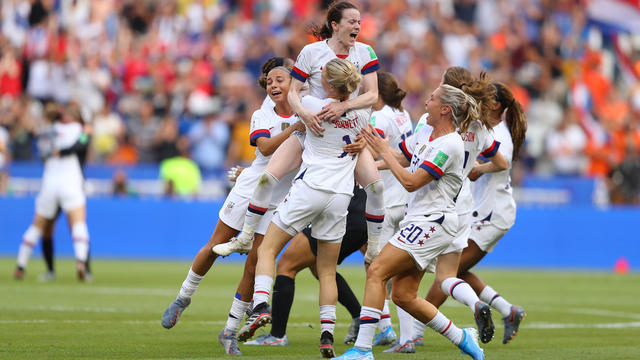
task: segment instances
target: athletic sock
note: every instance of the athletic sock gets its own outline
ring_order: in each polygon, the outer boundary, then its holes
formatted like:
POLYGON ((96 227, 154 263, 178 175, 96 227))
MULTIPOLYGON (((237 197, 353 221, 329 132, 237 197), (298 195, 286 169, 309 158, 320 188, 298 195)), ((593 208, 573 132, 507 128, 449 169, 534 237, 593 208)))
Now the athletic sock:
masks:
POLYGON ((392 326, 389 308, 389 300, 385 299, 383 308, 381 313, 380 320, 378 326, 379 331, 383 331, 387 328, 391 326, 392 326))
POLYGON ((399 344, 403 345, 409 341, 413 340, 415 337, 414 332, 414 328, 413 324, 415 319, 407 312, 399 306, 396 306, 398 317, 399 326, 400 332, 399 344))
POLYGON ((377 180, 367 185, 364 189, 367 196, 365 210, 365 216, 367 225, 368 243, 377 246, 380 244, 380 237, 385 214, 384 197, 384 184, 382 180, 377 180))
POLYGON ((236 293, 229 313, 225 328, 229 332, 235 334, 239 328, 241 323, 244 318, 246 311, 250 305, 250 302, 245 302, 241 300, 241 295, 238 293, 236 293))
POLYGON ((271 290, 273 282, 273 277, 266 275, 256 275, 255 278, 253 300, 254 300, 253 309, 258 305, 262 303, 267 303, 268 304, 270 297, 271 290))
POLYGON ((183 282, 180 290, 178 296, 178 298, 185 300, 191 298, 193 294, 196 290, 198 288, 199 284, 203 278, 203 276, 196 274, 190 267, 190 269, 186 278, 183 282))
POLYGON ((84 222, 80 222, 73 224, 72 229, 73 246, 76 260, 85 263, 88 257, 89 239, 89 234, 87 224, 84 222))
POLYGON ((373 339, 381 314, 381 310, 365 306, 361 307, 360 321, 360 325, 357 339, 354 346, 361 350, 371 350, 372 348, 373 339))
POLYGON ((34 248, 39 240, 41 236, 41 230, 34 226, 32 224, 24 233, 22 242, 20 246, 18 255, 17 260, 17 265, 23 269, 26 268, 28 261, 32 254, 34 248))
POLYGON ((53 255, 54 257, 53 241, 52 237, 48 236, 46 237, 42 237, 42 247, 43 257, 45 261, 47 268, 48 272, 54 272, 54 264, 53 255))
POLYGON ((272 325, 270 333, 273 337, 282 338, 286 333, 287 324, 294 297, 295 289, 295 279, 282 275, 277 275, 274 283, 272 305, 272 325))
POLYGON ((271 199, 274 187, 278 183, 279 179, 267 171, 265 170, 261 176, 252 196, 246 213, 242 231, 247 237, 252 238, 255 232, 256 227, 268 209, 271 199))
POLYGON ((444 336, 457 346, 462 342, 463 336, 463 332, 444 315, 439 310, 435 317, 429 322, 426 325, 444 336))
MULTIPOLYGON (((336 272, 336 281, 338 293, 338 302, 344 306, 349 312, 352 318, 356 318, 360 316, 361 307, 359 301, 346 281, 340 274, 336 272)), ((275 293, 274 295, 274 304, 275 302, 275 293)))
POLYGON ((426 328, 426 324, 425 324, 420 321, 416 319, 414 319, 413 324, 413 339, 424 336, 424 332, 426 328))
POLYGON ((320 313, 321 333, 327 331, 333 335, 335 327, 336 315, 336 305, 320 305, 320 313))
POLYGON ((497 310, 501 313, 503 317, 507 317, 511 314, 511 310, 512 304, 510 303, 489 286, 487 285, 480 294, 480 299, 489 305, 497 310))
POLYGON ((446 295, 450 296, 457 301, 462 303, 466 305, 475 313, 475 307, 476 303, 480 300, 469 284, 458 278, 452 277, 444 280, 441 285, 441 288, 446 295))

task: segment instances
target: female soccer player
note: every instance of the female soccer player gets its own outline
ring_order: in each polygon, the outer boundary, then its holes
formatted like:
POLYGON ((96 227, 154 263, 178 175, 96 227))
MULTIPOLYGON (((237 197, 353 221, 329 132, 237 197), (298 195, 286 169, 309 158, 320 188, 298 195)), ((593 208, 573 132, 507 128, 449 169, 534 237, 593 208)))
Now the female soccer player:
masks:
POLYGON ((337 359, 373 359, 371 348, 374 333, 383 307, 385 282, 392 278, 392 298, 395 303, 416 318, 446 337, 461 349, 463 353, 471 355, 475 360, 485 358, 477 343, 475 328, 460 329, 423 298, 417 296, 418 287, 424 273, 451 244, 456 234, 458 217, 455 211, 454 199, 462 184, 463 177, 464 147, 462 139, 456 131, 478 117, 477 106, 473 99, 460 90, 448 85, 440 85, 427 100, 428 124, 433 128, 429 135, 425 136, 427 127, 402 143, 403 152, 411 156, 405 159, 397 158, 387 145, 377 133, 363 132, 363 136, 382 158, 405 189, 410 192, 405 218, 400 223, 400 230, 387 243, 368 269, 358 337, 355 346, 337 359), (407 171, 404 166, 411 166, 407 171))
MULTIPOLYGON (((321 135, 323 129, 322 122, 338 118, 348 110, 366 108, 373 105, 377 101, 378 95, 376 71, 379 67, 377 56, 370 46, 355 41, 360 30, 360 13, 356 6, 346 1, 339 1, 328 9, 326 21, 320 29, 314 30, 314 34, 321 40, 305 46, 299 55, 291 73, 294 79, 288 95, 289 101, 294 110, 304 121, 310 131, 316 135, 321 135), (304 107, 300 100, 300 92, 307 79, 309 86, 309 95, 323 99, 328 96, 321 86, 321 72, 328 61, 336 58, 347 59, 355 65, 363 77, 362 83, 363 93, 359 95, 358 85, 345 101, 329 103, 316 113, 304 107)), ((261 180, 252 197, 242 231, 238 237, 223 245, 216 246, 213 251, 223 256, 236 252, 247 253, 251 248, 254 229, 263 213, 260 209, 264 209, 271 196, 272 187, 285 175, 300 165, 302 148, 297 139, 289 139, 273 157, 266 169, 261 180)), ((369 242, 377 245, 368 247, 366 262, 370 263, 377 251, 384 214, 384 186, 371 155, 365 148, 358 157, 358 163, 356 167, 356 179, 364 188, 367 194, 366 216, 369 242)), ((345 139, 344 144, 350 143, 353 139, 345 139)))
POLYGON ((89 234, 86 222, 86 199, 83 189, 84 178, 78 157, 72 148, 84 134, 79 110, 75 108, 68 108, 59 116, 50 117, 52 124, 41 133, 40 143, 42 147, 43 155, 46 157, 41 189, 36 199, 35 216, 33 222, 25 232, 19 251, 17 259, 17 267, 14 274, 17 279, 22 279, 28 261, 48 222, 54 221, 58 207, 62 208, 69 220, 76 262, 76 268, 79 280, 84 281, 87 274, 86 264, 89 245, 89 234))
MULTIPOLYGON (((336 281, 336 268, 346 221, 347 208, 353 194, 354 176, 357 154, 352 156, 343 150, 344 142, 350 143, 366 125, 370 116, 368 108, 348 111, 335 120, 323 122, 324 135, 307 134, 305 138, 302 166, 285 200, 279 205, 258 252, 254 293, 254 306, 248 320, 239 333, 238 338, 241 342, 252 336, 256 329, 271 321, 271 315, 267 310, 272 287, 276 257, 289 240, 308 225, 312 224, 311 235, 318 240, 316 265, 320 288, 321 352, 324 357, 333 357, 333 331, 335 326, 337 294, 336 281)), ((362 80, 357 68, 348 60, 335 58, 326 63, 322 71, 322 86, 328 96, 327 100, 305 95, 302 100, 304 107, 317 113, 327 104, 337 101, 345 101, 362 80)))
MULTIPOLYGON (((503 344, 507 343, 516 335, 521 321, 525 315, 524 309, 520 306, 511 304, 477 276, 469 270, 495 247, 497 243, 515 222, 516 206, 513 198, 509 172, 511 167, 512 159, 517 160, 519 151, 525 137, 526 129, 526 116, 521 105, 514 97, 510 89, 502 83, 492 83, 496 90, 496 103, 493 107, 488 120, 496 139, 501 142, 500 151, 509 162, 509 169, 481 176, 481 168, 490 167, 490 163, 475 166, 470 178, 474 179, 480 176, 474 183, 473 188, 474 209, 472 213, 473 221, 467 247, 462 252, 458 273, 458 277, 466 281, 474 290, 478 294, 480 299, 493 307, 501 313, 504 326, 503 344), (501 121, 503 112, 505 116, 505 121, 501 121)), ((434 302, 435 307, 441 305, 434 302)))
MULTIPOLYGON (((212 246, 225 242, 240 232, 246 207, 253 189, 258 183, 263 170, 275 149, 296 130, 304 130, 304 126, 294 114, 286 98, 291 79, 289 69, 281 65, 270 70, 267 75, 266 88, 268 95, 275 105, 270 108, 262 108, 254 112, 251 123, 250 145, 256 146, 256 158, 250 166, 242 172, 220 211, 218 223, 208 243, 200 249, 176 298, 162 316, 162 325, 169 329, 176 324, 182 312, 190 304, 192 296, 203 277, 212 266, 218 255, 211 252, 212 246)), ((251 301, 256 258, 255 250, 247 258, 242 279, 239 283, 226 326, 220 333, 218 338, 228 354, 240 355, 235 334, 251 301)), ((275 188, 273 200, 276 204, 283 198, 288 190, 291 178, 275 188)), ((261 241, 273 211, 267 209, 264 221, 257 227, 257 242, 261 241)))

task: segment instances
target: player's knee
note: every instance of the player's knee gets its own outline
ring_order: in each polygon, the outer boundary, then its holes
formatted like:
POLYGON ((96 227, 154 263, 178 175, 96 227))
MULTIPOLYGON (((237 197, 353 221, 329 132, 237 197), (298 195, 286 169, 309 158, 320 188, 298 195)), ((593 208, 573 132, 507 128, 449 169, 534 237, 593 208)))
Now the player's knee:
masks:
POLYGON ((86 223, 84 222, 78 222, 73 224, 72 229, 72 237, 75 239, 79 239, 88 240, 89 236, 88 228, 86 223))
POLYGON ((409 306, 411 302, 415 299, 415 296, 411 296, 405 292, 401 291, 393 291, 392 294, 391 298, 394 303, 398 306, 402 308, 405 308, 409 306))

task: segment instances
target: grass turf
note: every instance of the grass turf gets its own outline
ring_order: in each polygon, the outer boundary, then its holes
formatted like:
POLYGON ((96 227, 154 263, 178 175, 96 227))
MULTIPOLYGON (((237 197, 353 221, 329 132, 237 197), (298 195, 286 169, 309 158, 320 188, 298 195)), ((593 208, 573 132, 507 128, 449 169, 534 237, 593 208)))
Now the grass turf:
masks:
MULTIPOLYGON (((78 283, 70 260, 57 261, 58 280, 50 283, 38 283, 38 275, 44 271, 41 261, 33 261, 23 282, 11 279, 15 260, 0 258, 0 358, 20 359, 123 358, 172 358, 227 358, 215 337, 224 325, 241 271, 241 265, 218 263, 201 284, 191 303, 174 329, 166 330, 160 324, 161 314, 175 297, 189 267, 187 262, 95 261, 93 265, 95 280, 90 284, 78 283)), ((477 273, 508 299, 525 307, 527 314, 519 335, 508 345, 502 345, 502 324, 499 313, 494 310, 494 320, 497 325, 496 336, 492 342, 483 346, 487 359, 638 359, 640 331, 640 274, 618 275, 604 273, 496 270, 480 269, 477 273)), ((296 294, 287 331, 291 346, 266 348, 239 345, 246 359, 318 359, 319 329, 317 297, 317 281, 305 270, 296 280, 296 294)), ((415 355, 382 353, 383 348, 374 348, 374 355, 379 359, 465 359, 454 346, 441 336, 427 329, 424 347, 418 347, 415 355)), ((460 327, 472 326, 473 322, 469 309, 450 300, 440 309, 460 327)), ((336 329, 336 350, 340 355, 349 347, 342 342, 350 323, 350 315, 338 304, 338 323, 336 329)), ((350 283, 358 297, 363 297, 364 271, 358 267, 340 267, 340 271, 350 283)), ((426 290, 433 277, 426 275, 422 286, 426 290)), ((397 333, 397 319, 393 308, 392 317, 397 333)))

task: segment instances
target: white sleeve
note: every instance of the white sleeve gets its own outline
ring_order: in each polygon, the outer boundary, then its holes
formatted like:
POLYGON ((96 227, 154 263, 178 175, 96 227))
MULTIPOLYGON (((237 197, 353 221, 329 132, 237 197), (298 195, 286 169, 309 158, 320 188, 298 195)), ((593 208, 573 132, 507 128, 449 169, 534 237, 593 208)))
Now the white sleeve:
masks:
POLYGON ((310 75, 312 68, 312 63, 313 57, 310 53, 311 48, 307 45, 302 49, 297 58, 293 68, 291 71, 291 76, 304 83, 310 75))
POLYGON ((251 119, 250 134, 250 146, 257 146, 257 139, 261 137, 271 138, 270 129, 272 124, 270 119, 266 116, 265 112, 260 109, 254 112, 251 119))
POLYGON ((325 103, 324 101, 313 96, 307 95, 309 96, 306 96, 302 97, 301 102, 304 108, 314 113, 319 113, 322 109, 325 103))

